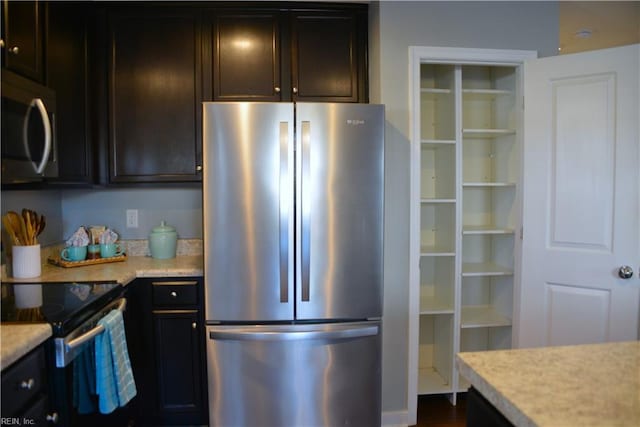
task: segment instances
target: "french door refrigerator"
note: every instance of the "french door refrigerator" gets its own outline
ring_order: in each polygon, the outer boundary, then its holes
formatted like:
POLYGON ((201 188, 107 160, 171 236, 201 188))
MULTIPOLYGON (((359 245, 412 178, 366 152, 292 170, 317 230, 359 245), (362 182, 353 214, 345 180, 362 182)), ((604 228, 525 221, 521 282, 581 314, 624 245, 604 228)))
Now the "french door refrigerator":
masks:
POLYGON ((384 106, 371 104, 206 102, 203 106, 205 296, 210 426, 379 426, 381 421, 381 343, 383 236, 384 106))

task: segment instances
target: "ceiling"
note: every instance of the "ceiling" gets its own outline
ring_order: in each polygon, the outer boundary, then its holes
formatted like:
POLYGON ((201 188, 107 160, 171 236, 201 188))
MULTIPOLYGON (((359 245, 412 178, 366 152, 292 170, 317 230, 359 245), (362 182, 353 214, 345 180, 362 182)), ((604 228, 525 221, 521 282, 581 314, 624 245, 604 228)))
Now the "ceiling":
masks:
POLYGON ((636 43, 640 43, 640 1, 561 1, 559 9, 559 53, 562 54, 599 49, 636 43))

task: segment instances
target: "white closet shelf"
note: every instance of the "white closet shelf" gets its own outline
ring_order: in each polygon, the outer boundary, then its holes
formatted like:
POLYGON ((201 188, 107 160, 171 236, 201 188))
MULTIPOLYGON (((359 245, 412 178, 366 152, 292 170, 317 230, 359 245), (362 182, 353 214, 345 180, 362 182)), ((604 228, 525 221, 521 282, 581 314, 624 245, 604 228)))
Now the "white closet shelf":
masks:
POLYGON ((420 201, 423 204, 451 204, 456 202, 456 199, 452 198, 421 198, 420 201))
POLYGON ((490 327, 511 326, 511 319, 501 314, 497 313, 493 307, 484 305, 480 306, 463 306, 461 308, 461 328, 473 328, 490 327))
POLYGON ((442 256, 446 257, 455 256, 455 251, 451 247, 433 246, 421 246, 420 252, 420 256, 442 256))
POLYGON ((498 97, 509 96, 513 95, 514 92, 510 90, 490 89, 466 89, 462 89, 463 98, 466 100, 492 100, 498 97))
POLYGON ((513 275, 513 271, 504 267, 498 265, 494 263, 489 262, 485 263, 462 263, 462 277, 494 276, 506 276, 513 275))
POLYGON ((471 386, 471 384, 467 379, 460 375, 459 377, 458 386, 458 392, 467 392, 468 390, 471 386))
POLYGON ((451 94, 453 90, 446 88, 421 88, 420 91, 424 94, 436 94, 440 95, 445 94, 451 94))
POLYGON ((434 148, 438 146, 453 145, 457 144, 455 139, 421 139, 421 144, 424 145, 431 147, 429 148, 434 148))
POLYGON ((463 136, 464 138, 475 139, 492 138, 509 135, 513 135, 517 132, 513 129, 472 129, 468 128, 462 130, 463 136))
POLYGON ((442 301, 436 298, 437 297, 422 296, 420 300, 420 314, 423 315, 454 314, 453 303, 449 302, 442 301))
POLYGON ((478 182, 472 181, 474 182, 470 181, 469 182, 465 182, 463 183, 463 187, 469 187, 467 188, 477 187, 481 188, 482 187, 514 187, 517 185, 513 182, 492 182, 476 181, 478 182))
POLYGON ((418 394, 422 395, 429 394, 437 394, 452 392, 452 386, 449 381, 445 380, 434 368, 420 368, 418 374, 418 394))
POLYGON ((473 235, 496 234, 514 234, 514 229, 512 228, 498 227, 494 225, 483 225, 481 226, 463 226, 462 233, 464 235, 473 235))

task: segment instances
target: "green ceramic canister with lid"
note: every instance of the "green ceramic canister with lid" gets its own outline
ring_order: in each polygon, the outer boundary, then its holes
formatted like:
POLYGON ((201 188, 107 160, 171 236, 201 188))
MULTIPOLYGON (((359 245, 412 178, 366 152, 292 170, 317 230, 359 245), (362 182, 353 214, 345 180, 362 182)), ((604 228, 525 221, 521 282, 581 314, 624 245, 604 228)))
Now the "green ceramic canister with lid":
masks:
POLYGON ((177 233, 174 227, 167 225, 165 221, 161 221, 160 225, 153 228, 149 236, 149 246, 152 258, 159 259, 168 259, 176 257, 177 239, 177 233))

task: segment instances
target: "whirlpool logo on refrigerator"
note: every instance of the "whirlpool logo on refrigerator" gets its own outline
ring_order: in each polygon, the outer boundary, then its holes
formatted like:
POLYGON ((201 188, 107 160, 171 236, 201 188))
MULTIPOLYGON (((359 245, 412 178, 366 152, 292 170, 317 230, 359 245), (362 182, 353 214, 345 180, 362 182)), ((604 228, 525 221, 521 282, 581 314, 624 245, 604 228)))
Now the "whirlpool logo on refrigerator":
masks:
POLYGON ((356 126, 360 126, 365 124, 365 120, 361 119, 347 119, 346 123, 349 125, 356 126))

